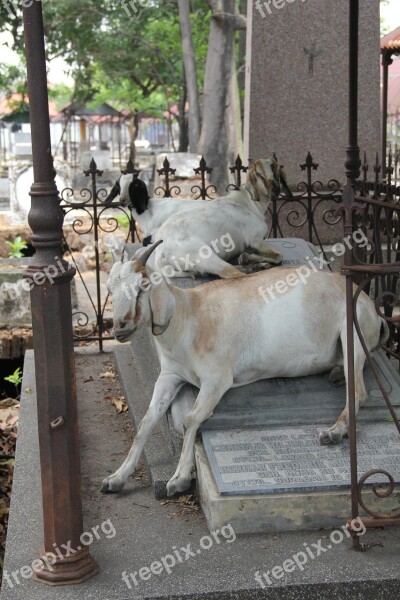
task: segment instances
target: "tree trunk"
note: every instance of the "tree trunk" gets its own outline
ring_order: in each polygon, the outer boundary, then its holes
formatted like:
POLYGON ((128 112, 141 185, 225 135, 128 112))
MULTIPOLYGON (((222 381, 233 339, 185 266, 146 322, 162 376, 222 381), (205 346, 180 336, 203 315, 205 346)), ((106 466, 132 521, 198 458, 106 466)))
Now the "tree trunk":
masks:
POLYGON ((178 5, 183 55, 183 59, 189 106, 188 133, 189 137, 189 148, 190 152, 197 152, 197 150, 200 134, 200 116, 199 97, 197 81, 197 75, 195 55, 190 19, 189 4, 188 0, 178 0, 178 5))
MULTIPOLYGON (((188 127, 188 120, 186 116, 185 108, 187 99, 187 87, 185 74, 184 73, 183 82, 181 97, 180 97, 178 110, 179 112, 178 118, 179 126, 179 152, 187 152, 189 144, 190 136, 190 124, 188 127)), ((189 117, 189 124, 190 122, 190 115, 189 117)))
POLYGON ((228 98, 229 102, 227 106, 226 113, 227 149, 227 164, 233 165, 238 154, 243 155, 242 123, 241 110, 235 55, 233 53, 231 66, 232 74, 228 92, 228 98))
MULTIPOLYGON (((241 119, 243 124, 244 112, 244 95, 245 85, 246 63, 246 42, 247 32, 245 27, 239 31, 238 52, 238 59, 237 72, 238 84, 239 92, 241 92, 240 99, 240 103, 241 119)), ((240 13, 243 15, 247 15, 247 0, 240 0, 240 13)))
POLYGON ((136 157, 136 152, 135 141, 138 134, 139 117, 139 113, 135 110, 132 117, 128 123, 128 128, 130 140, 130 148, 129 157, 134 164, 136 157))
POLYGON ((212 11, 204 85, 204 99, 203 120, 199 146, 199 150, 205 158, 209 166, 213 168, 211 179, 212 183, 216 186, 220 195, 225 194, 225 189, 229 182, 228 177, 228 145, 226 121, 226 110, 230 100, 230 87, 232 76, 232 66, 234 62, 235 9, 236 0, 208 0, 212 11))

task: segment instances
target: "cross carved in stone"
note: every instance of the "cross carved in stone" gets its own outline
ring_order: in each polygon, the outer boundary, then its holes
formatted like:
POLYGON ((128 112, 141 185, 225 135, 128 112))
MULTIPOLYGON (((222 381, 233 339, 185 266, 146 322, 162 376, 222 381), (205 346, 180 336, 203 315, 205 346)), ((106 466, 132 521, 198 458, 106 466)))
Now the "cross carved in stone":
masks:
POLYGON ((305 54, 308 55, 308 72, 310 77, 314 77, 314 62, 315 58, 322 54, 323 50, 322 49, 318 50, 317 51, 317 46, 316 42, 313 42, 309 48, 304 47, 303 49, 305 54))

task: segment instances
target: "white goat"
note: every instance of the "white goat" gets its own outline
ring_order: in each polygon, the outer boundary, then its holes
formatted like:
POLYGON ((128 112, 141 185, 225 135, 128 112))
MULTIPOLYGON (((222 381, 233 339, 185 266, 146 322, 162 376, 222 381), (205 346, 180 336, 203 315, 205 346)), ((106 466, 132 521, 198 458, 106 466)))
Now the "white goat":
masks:
POLYGON ((246 183, 240 190, 232 192, 220 199, 205 201, 182 199, 148 199, 142 183, 131 175, 123 175, 114 187, 107 200, 107 205, 119 193, 123 203, 128 204, 129 200, 132 213, 147 237, 151 236, 155 242, 163 238, 164 242, 151 259, 151 266, 159 270, 167 266, 175 270, 175 275, 198 273, 209 273, 225 278, 242 276, 242 271, 226 262, 242 254, 246 249, 250 250, 245 259, 246 263, 253 262, 260 263, 264 267, 281 262, 281 256, 272 250, 265 239, 269 235, 265 216, 273 194, 278 195, 281 183, 286 194, 291 195, 282 172, 276 159, 272 158, 254 161, 249 169, 246 183), (220 239, 226 239, 229 235, 230 244, 222 244, 220 239))
MULTIPOLYGON (((194 475, 194 444, 196 433, 201 423, 211 416, 215 407, 228 389, 267 378, 304 376, 325 372, 343 364, 347 374, 345 277, 340 274, 309 270, 308 279, 303 278, 272 301, 266 302, 261 291, 281 284, 296 273, 295 269, 280 267, 228 281, 216 281, 191 289, 179 289, 168 284, 161 274, 157 273, 157 284, 145 264, 157 243, 129 261, 113 264, 108 282, 113 301, 115 337, 120 343, 129 340, 141 325, 151 326, 160 362, 161 370, 148 411, 142 421, 127 458, 116 472, 104 480, 102 487, 103 492, 119 492, 136 468, 144 445, 155 425, 167 411, 182 386, 189 383, 199 388, 197 400, 185 419, 183 448, 177 469, 167 486, 168 495, 187 490, 194 475)), ((362 292, 357 303, 357 316, 368 349, 374 349, 387 338, 387 323, 376 313, 373 301, 362 292)), ((355 334, 355 372, 356 410, 367 398, 363 377, 365 355, 359 340, 355 334)), ((338 443, 348 430, 348 403, 332 428, 320 433, 321 444, 338 443)))

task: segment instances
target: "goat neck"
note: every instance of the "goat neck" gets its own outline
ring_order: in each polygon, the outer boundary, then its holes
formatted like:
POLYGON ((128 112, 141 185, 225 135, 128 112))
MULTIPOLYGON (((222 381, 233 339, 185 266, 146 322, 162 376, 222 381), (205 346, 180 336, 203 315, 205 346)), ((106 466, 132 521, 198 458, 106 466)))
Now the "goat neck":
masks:
POLYGON ((247 182, 241 189, 243 192, 243 197, 245 197, 248 205, 256 214, 260 215, 264 218, 266 214, 272 199, 272 194, 270 190, 268 193, 258 193, 258 200, 254 197, 251 185, 247 182))

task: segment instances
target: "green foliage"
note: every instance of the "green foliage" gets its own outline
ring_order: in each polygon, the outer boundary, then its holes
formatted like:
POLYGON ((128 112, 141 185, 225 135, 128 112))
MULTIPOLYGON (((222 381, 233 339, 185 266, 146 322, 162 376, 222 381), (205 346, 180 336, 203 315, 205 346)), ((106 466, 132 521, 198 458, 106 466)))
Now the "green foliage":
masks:
POLYGON ((120 227, 125 228, 129 228, 130 224, 130 220, 128 216, 125 214, 121 214, 119 215, 114 215, 113 217, 117 222, 120 227))
MULTIPOLYGON (((387 22, 385 18, 381 16, 380 19, 380 24, 381 36, 385 35, 390 32, 393 28, 390 23, 387 22)), ((390 4, 390 0, 380 0, 380 2, 381 8, 390 4)))
POLYGON ((22 372, 20 367, 18 367, 14 372, 14 373, 6 377, 4 377, 4 381, 10 382, 16 386, 16 389, 22 382, 22 372))
MULTIPOLYGON (((122 0, 65 0, 43 3, 47 55, 49 60, 57 56, 62 56, 69 66, 75 84, 74 99, 83 102, 109 102, 117 108, 125 108, 137 112, 145 111, 159 117, 174 102, 179 103, 183 88, 183 66, 177 0, 154 0, 151 6, 141 11, 139 18, 132 9, 130 17, 124 9, 122 0)), ((211 15, 207 0, 191 0, 191 16, 198 69, 199 89, 202 89, 208 36, 208 26, 211 15)), ((22 12, 18 3, 13 3, 12 15, 6 10, 4 4, 0 2, 0 25, 2 30, 10 32, 14 39, 13 47, 23 58, 22 27, 22 12)), ((58 98, 64 94, 59 87, 55 92, 58 98)), ((129 2, 124 3, 129 9, 129 2)))
POLYGON ((74 92, 70 87, 63 83, 59 83, 49 87, 49 98, 54 101, 56 105, 56 109, 59 110, 71 102, 72 97, 74 92))
POLYGON ((10 258, 22 258, 24 255, 22 251, 26 249, 28 247, 26 243, 22 238, 21 236, 16 236, 13 241, 6 240, 6 244, 10 247, 10 250, 8 256, 10 258))
MULTIPOLYGON (((0 64, 0 95, 9 96, 14 93, 18 93, 22 95, 22 99, 27 93, 26 71, 23 65, 18 66, 5 64, 0 64)), ((14 111, 19 106, 15 106, 11 107, 14 111)))

